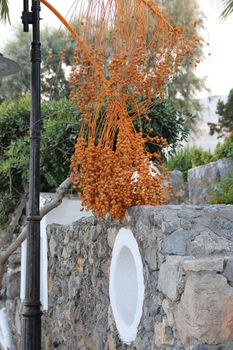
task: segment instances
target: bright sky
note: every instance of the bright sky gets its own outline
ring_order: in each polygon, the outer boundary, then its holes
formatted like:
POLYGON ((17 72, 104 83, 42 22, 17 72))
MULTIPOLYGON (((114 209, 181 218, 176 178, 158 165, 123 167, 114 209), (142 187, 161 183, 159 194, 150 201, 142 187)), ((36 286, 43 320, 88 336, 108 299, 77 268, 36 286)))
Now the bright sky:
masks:
MULTIPOLYGON (((210 47, 206 47, 206 57, 203 63, 199 64, 197 71, 199 76, 207 76, 207 85, 211 90, 211 95, 227 95, 230 89, 233 88, 233 44, 231 38, 233 31, 233 14, 223 23, 220 22, 218 17, 220 12, 219 7, 220 0, 199 0, 200 6, 206 17, 206 25, 205 39, 210 43, 210 47), (207 56, 210 51, 211 56, 207 56)), ((20 23, 20 16, 21 16, 23 0, 10 0, 11 8, 10 7, 11 21, 13 24, 20 23)), ((43 18, 42 25, 46 25, 58 27, 61 25, 53 14, 42 4, 42 8, 41 17, 43 18)), ((0 49, 2 50, 5 44, 13 34, 13 29, 8 25, 0 23, 0 31, 1 35, 0 42, 0 49)), ((50 3, 56 7, 62 14, 66 13, 73 4, 74 0, 50 0, 50 3)), ((207 96, 206 91, 199 95, 202 97, 207 96)))

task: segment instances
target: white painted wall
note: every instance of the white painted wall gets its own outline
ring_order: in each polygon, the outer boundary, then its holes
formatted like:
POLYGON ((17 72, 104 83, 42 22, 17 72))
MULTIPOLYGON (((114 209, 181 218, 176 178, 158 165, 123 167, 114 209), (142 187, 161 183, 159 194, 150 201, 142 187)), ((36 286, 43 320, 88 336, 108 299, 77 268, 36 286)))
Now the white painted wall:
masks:
MULTIPOLYGON (((81 201, 75 196, 71 196, 64 198, 60 206, 54 209, 50 212, 42 219, 41 224, 40 238, 41 240, 41 273, 40 288, 41 302, 43 310, 48 310, 48 287, 47 272, 48 268, 47 253, 48 252, 47 241, 46 228, 48 224, 69 224, 80 219, 80 218, 90 216, 93 214, 88 211, 80 211, 81 207, 81 201)), ((25 298, 26 270, 26 241, 23 241, 21 248, 21 281, 20 296, 22 302, 25 298)), ((40 198, 40 206, 42 207, 46 202, 51 200, 54 196, 54 194, 48 193, 41 193, 40 198)))
POLYGON ((8 322, 7 312, 5 308, 1 309, 0 310, 0 346, 2 346, 4 350, 11 350, 13 345, 12 341, 11 334, 8 322))
POLYGON ((109 290, 111 306, 118 331, 122 341, 129 344, 135 340, 137 333, 137 329, 142 315, 144 296, 144 288, 143 267, 138 245, 130 229, 121 228, 117 236, 114 244, 110 269, 110 281, 109 290))

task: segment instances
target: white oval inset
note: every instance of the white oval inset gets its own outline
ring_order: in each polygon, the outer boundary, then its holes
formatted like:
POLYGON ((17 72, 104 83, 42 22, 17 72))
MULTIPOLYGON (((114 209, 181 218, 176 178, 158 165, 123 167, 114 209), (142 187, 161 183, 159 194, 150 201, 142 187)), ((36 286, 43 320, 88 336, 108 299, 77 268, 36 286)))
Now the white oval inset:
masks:
POLYGON ((144 288, 143 269, 142 262, 137 243, 130 229, 121 228, 116 238, 113 249, 110 271, 110 288, 109 286, 110 300, 112 309, 118 331, 123 342, 130 343, 135 340, 139 323, 142 315, 143 302, 144 298, 144 288))

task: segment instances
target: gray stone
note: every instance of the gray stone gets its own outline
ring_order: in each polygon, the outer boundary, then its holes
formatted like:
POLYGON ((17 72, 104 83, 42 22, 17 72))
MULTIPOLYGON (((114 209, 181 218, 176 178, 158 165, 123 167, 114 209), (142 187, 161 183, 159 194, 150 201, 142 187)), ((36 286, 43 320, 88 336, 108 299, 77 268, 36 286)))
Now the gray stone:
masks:
POLYGON ((215 234, 210 231, 205 231, 201 232, 193 241, 189 243, 188 250, 188 252, 192 255, 208 255, 215 254, 228 253, 232 251, 233 251, 233 246, 232 242, 231 242, 226 239, 222 237, 221 238, 219 237, 215 234))
POLYGON ((168 299, 164 299, 162 303, 162 306, 165 313, 167 317, 167 323, 171 328, 174 324, 174 318, 173 309, 173 305, 168 299))
POLYGON ((229 220, 233 220, 233 210, 231 205, 225 205, 227 206, 223 206, 221 209, 220 213, 221 217, 223 217, 229 220))
MULTIPOLYGON (((233 342, 231 338, 233 308, 231 304, 232 298, 231 287, 232 279, 231 262, 233 249, 231 217, 233 210, 233 206, 215 206, 170 205, 157 207, 145 206, 130 208, 128 217, 122 223, 111 221, 109 217, 102 220, 86 218, 67 226, 51 225, 48 230, 49 251, 48 258, 49 274, 48 278, 49 294, 49 310, 43 314, 43 350, 52 350, 55 345, 62 350, 84 349, 93 350, 156 350, 197 350, 197 346, 204 350, 233 350, 233 342), (122 226, 131 229, 138 244, 143 264, 145 291, 142 316, 135 341, 131 344, 123 344, 119 337, 111 310, 109 298, 109 273, 115 236, 122 226), (183 326, 185 335, 179 335, 183 326), (220 329, 223 335, 218 337, 220 329), (186 259, 192 259, 189 264, 186 259), (191 281, 192 276, 197 279, 191 281), (184 346, 181 341, 186 341, 184 346)), ((17 349, 21 349, 21 337, 17 334, 20 330, 20 303, 18 298, 6 299, 7 282, 10 272, 9 268, 4 278, 4 287, 1 293, 0 308, 5 305, 10 316, 11 329, 17 349)))
POLYGON ((201 216, 201 214, 199 210, 197 210, 197 207, 189 206, 182 206, 182 210, 178 211, 177 216, 182 219, 189 221, 197 218, 201 216))
POLYGON ((206 271, 210 271, 223 272, 224 258, 225 257, 205 257, 207 258, 202 258, 190 260, 185 260, 183 263, 183 267, 185 271, 191 271, 195 272, 206 271))
POLYGON ((9 299, 14 299, 19 296, 20 286, 20 272, 18 271, 10 270, 7 275, 7 292, 6 292, 8 300, 9 299))
POLYGON ((158 289, 167 297, 172 301, 175 301, 179 299, 179 285, 182 279, 182 265, 184 258, 183 258, 179 256, 169 256, 166 261, 166 262, 161 265, 159 273, 158 285, 158 289))
POLYGON ((74 276, 71 276, 69 280, 68 287, 69 299, 71 299, 75 297, 75 295, 76 297, 80 288, 80 285, 81 281, 79 276, 72 275, 74 276))
POLYGON ((233 258, 229 258, 226 260, 226 264, 223 275, 224 275, 229 282, 233 282, 233 258))
POLYGON ((172 233, 176 230, 178 229, 178 224, 175 222, 167 222, 163 221, 161 227, 163 233, 168 235, 172 233))
POLYGON ((107 231, 107 234, 108 244, 111 249, 113 248, 114 244, 118 231, 119 230, 115 227, 111 228, 110 227, 107 231))
POLYGON ((187 230, 191 230, 192 226, 192 223, 190 221, 181 219, 180 221, 180 225, 182 229, 187 230))
POLYGON ((169 173, 169 177, 172 188, 171 189, 172 193, 172 197, 170 198, 169 199, 169 203, 174 204, 180 204, 188 202, 188 184, 184 180, 182 172, 181 172, 177 170, 173 170, 173 171, 169 173))
POLYGON ((54 235, 52 235, 49 242, 49 248, 51 256, 52 256, 53 258, 56 253, 56 246, 57 244, 53 236, 54 235))
POLYGON ((233 171, 233 158, 224 158, 212 163, 194 168, 190 169, 188 173, 189 200, 191 204, 200 204, 207 203, 210 197, 209 193, 208 193, 210 189, 214 184, 220 182, 221 178, 226 176, 233 171))
POLYGON ((184 230, 181 229, 174 232, 169 236, 168 237, 164 237, 162 248, 162 253, 166 254, 181 255, 186 255, 187 247, 187 243, 186 234, 184 230))
POLYGON ((233 340, 233 335, 232 331, 233 323, 233 289, 227 284, 227 280, 222 276, 218 274, 212 274, 208 273, 203 275, 192 274, 187 278, 184 293, 178 306, 175 312, 175 317, 178 333, 184 345, 189 344, 192 339, 195 339, 205 344, 218 344, 233 340))
POLYGON ((155 338, 155 345, 159 348, 160 348, 165 345, 173 345, 174 343, 174 339, 173 335, 172 330, 171 328, 167 326, 167 321, 165 317, 162 322, 158 323, 156 323, 154 328, 155 338))
POLYGON ((155 270, 157 270, 158 266, 157 265, 157 248, 156 246, 152 246, 147 248, 146 247, 145 254, 145 259, 147 262, 150 268, 150 269, 155 270))

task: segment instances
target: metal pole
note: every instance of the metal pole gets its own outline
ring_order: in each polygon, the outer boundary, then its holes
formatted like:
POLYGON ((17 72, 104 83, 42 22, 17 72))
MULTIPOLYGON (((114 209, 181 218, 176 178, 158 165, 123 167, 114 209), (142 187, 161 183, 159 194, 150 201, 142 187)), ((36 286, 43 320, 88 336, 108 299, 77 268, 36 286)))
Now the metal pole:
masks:
POLYGON ((40 82, 41 48, 40 50, 40 0, 32 0, 32 11, 28 13, 28 0, 24 0, 25 7, 22 17, 25 31, 28 31, 28 24, 32 24, 33 32, 33 38, 31 48, 31 61, 32 65, 31 76, 31 104, 30 127, 30 154, 29 177, 29 205, 27 243, 27 259, 26 282, 26 295, 24 303, 23 319, 24 321, 23 346, 23 350, 41 350, 41 316, 42 316, 40 300, 40 224, 39 201, 40 164, 40 131, 41 109, 40 82))

